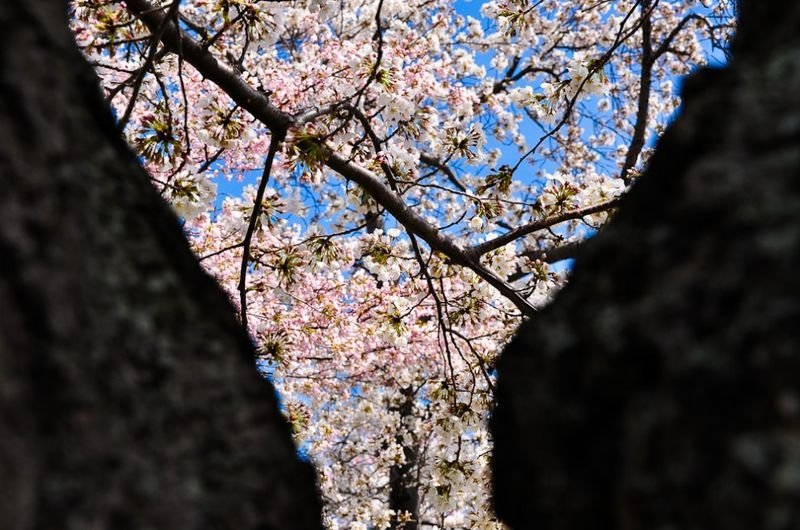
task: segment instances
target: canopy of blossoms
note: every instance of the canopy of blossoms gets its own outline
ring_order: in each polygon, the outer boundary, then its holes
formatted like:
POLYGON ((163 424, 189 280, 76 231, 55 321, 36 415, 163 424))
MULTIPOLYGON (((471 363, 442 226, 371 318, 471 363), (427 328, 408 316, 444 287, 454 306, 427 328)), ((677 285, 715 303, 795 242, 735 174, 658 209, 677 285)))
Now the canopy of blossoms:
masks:
POLYGON ((652 143, 679 105, 674 86, 679 75, 723 53, 732 29, 733 1, 699 3, 688 0, 491 0, 483 4, 446 0, 126 0, 72 0, 72 24, 77 41, 96 68, 121 131, 150 174, 153 183, 184 220, 186 233, 204 266, 228 290, 261 353, 260 369, 277 385, 301 452, 317 464, 329 528, 501 528, 489 506, 488 467, 491 445, 484 424, 493 402, 494 358, 522 318, 531 316, 566 280, 564 259, 606 220, 647 159, 652 143))

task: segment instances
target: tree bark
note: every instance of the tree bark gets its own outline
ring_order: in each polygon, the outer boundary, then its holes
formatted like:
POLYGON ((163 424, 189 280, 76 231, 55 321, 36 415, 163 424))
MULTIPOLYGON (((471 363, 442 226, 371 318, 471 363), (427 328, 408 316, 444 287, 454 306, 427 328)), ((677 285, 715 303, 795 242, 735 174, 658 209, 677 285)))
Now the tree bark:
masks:
POLYGON ((491 423, 495 444, 493 463, 495 503, 498 515, 516 529, 665 529, 788 530, 800 527, 800 184, 800 5, 742 0, 740 8, 741 28, 729 68, 701 71, 685 82, 682 114, 663 136, 644 176, 628 196, 611 224, 578 251, 571 282, 550 306, 523 325, 498 362, 498 399, 491 423))
MULTIPOLYGON (((408 444, 402 435, 398 435, 395 440, 402 448, 404 456, 404 463, 391 466, 389 476, 389 508, 395 512, 395 516, 391 522, 389 530, 417 530, 419 526, 419 501, 418 452, 417 440, 411 435, 412 441, 408 444)), ((407 429, 407 422, 413 417, 416 394, 414 389, 410 385, 399 392, 405 397, 396 409, 400 417, 400 426, 401 432, 407 429)))
POLYGON ((46 529, 321 529, 321 511, 312 468, 298 458, 272 388, 255 370, 254 350, 222 291, 198 266, 173 215, 151 187, 143 171, 122 140, 99 91, 97 79, 76 48, 67 29, 67 3, 59 0, 0 2, 0 476, 0 527, 11 530, 46 529))

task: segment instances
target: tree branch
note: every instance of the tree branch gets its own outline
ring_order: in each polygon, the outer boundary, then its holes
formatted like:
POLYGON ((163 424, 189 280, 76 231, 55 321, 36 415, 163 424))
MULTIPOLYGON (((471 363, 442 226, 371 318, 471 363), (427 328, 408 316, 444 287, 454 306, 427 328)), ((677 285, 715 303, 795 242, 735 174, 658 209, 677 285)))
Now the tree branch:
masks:
POLYGON ((420 161, 426 165, 442 171, 451 183, 455 186, 462 192, 467 192, 467 188, 460 182, 453 171, 446 163, 431 155, 424 153, 420 153, 420 161))
POLYGON ((629 172, 634 167, 644 145, 649 112, 649 103, 651 87, 653 60, 653 53, 651 39, 651 12, 649 8, 650 0, 642 0, 641 8, 643 12, 643 17, 641 26, 642 34, 642 47, 641 64, 640 85, 638 99, 638 106, 633 136, 621 172, 621 177, 626 185, 630 184, 632 180, 629 172))
POLYGON ((472 246, 465 251, 469 256, 478 257, 491 251, 506 245, 521 237, 536 231, 544 229, 569 220, 581 218, 593 214, 609 210, 617 206, 619 202, 620 198, 615 198, 608 201, 595 205, 566 211, 558 214, 552 215, 516 228, 504 234, 486 242, 472 246))
MULTIPOLYGON (((198 72, 225 92, 235 102, 270 129, 275 137, 283 138, 290 127, 297 126, 296 120, 270 103, 268 96, 248 85, 233 69, 217 60, 214 56, 181 30, 175 23, 153 7, 149 0, 127 0, 127 6, 153 33, 163 27, 161 42, 175 53, 181 52, 183 56, 198 72)), ((329 168, 362 187, 409 231, 424 240, 432 249, 445 255, 454 263, 469 268, 508 298, 522 313, 531 316, 535 310, 530 304, 505 282, 483 266, 460 246, 415 212, 373 172, 356 164, 332 150, 328 159, 324 162, 329 168)))
POLYGON ((242 244, 243 250, 238 287, 241 307, 240 314, 243 327, 247 330, 246 276, 250 258, 250 249, 252 238, 261 210, 263 198, 269 178, 275 155, 283 138, 273 133, 270 143, 262 177, 254 200, 254 204, 247 230, 242 244))

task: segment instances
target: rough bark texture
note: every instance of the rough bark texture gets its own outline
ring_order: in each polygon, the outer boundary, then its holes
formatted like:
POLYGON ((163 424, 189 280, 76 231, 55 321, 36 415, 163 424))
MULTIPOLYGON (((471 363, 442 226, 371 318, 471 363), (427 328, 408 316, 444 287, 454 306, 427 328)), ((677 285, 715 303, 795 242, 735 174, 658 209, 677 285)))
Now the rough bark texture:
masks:
POLYGON ((524 325, 499 360, 498 400, 491 424, 496 446, 493 462, 495 503, 498 514, 515 529, 665 529, 788 530, 800 527, 800 171, 800 4, 743 0, 740 32, 729 69, 702 71, 686 81, 682 114, 661 140, 645 175, 626 199, 613 222, 579 252, 571 282, 549 307, 524 325))
POLYGON ((170 529, 320 529, 320 508, 311 467, 299 461, 272 389, 254 370, 253 349, 225 296, 194 260, 175 218, 154 192, 132 154, 122 142, 100 95, 96 78, 75 47, 67 28, 66 3, 58 0, 0 2, 0 483, 0 525, 4 530, 53 529, 79 530, 170 529))
MULTIPOLYGON (((389 530, 416 530, 420 527, 419 516, 419 492, 420 486, 418 468, 418 457, 419 443, 410 431, 408 435, 410 442, 406 442, 406 437, 399 435, 395 437, 395 442, 402 447, 404 458, 404 463, 394 465, 390 468, 389 479, 389 509, 394 510, 395 516, 391 522, 389 530)), ((405 428, 413 418, 414 402, 416 397, 414 389, 410 386, 400 390, 405 399, 394 410, 399 413, 401 428, 405 428)))

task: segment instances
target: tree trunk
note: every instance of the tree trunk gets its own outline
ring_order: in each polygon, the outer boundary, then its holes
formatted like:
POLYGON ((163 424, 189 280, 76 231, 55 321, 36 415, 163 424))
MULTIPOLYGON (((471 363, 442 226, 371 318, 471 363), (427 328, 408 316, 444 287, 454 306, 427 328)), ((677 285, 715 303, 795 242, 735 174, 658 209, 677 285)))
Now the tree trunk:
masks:
MULTIPOLYGON (((395 512, 395 516, 390 525, 390 530, 417 530, 419 526, 419 501, 418 456, 418 448, 413 436, 410 444, 406 443, 402 435, 398 435, 395 440, 402 448, 405 461, 401 464, 393 465, 390 469, 389 484, 390 482, 389 508, 395 512)), ((408 420, 413 417, 416 394, 410 385, 399 392, 405 397, 397 409, 400 417, 400 432, 406 431, 408 420)))
POLYGON ((741 1, 741 27, 729 69, 701 71, 685 82, 683 113, 664 135, 645 175, 628 196, 613 222, 579 252, 570 284, 549 307, 525 324, 499 360, 498 402, 491 421, 495 445, 493 464, 495 501, 498 514, 515 529, 667 529, 786 530, 800 528, 800 198, 800 7, 797 3, 741 1))
POLYGON ((97 78, 80 55, 68 31, 66 1, 0 1, 0 475, 0 527, 11 530, 44 529, 319 529, 321 513, 312 467, 299 461, 271 386, 256 373, 253 346, 235 318, 232 307, 214 281, 202 272, 190 251, 176 219, 159 198, 118 133, 98 88, 97 78))

